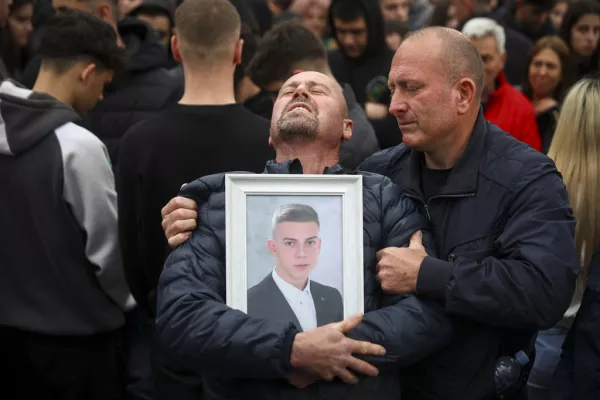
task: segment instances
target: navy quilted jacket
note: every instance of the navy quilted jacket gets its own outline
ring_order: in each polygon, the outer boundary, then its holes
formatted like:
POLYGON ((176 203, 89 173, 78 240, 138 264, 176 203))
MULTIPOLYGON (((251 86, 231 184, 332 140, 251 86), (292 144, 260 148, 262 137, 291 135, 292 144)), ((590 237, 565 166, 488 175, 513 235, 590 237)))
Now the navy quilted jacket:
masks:
MULTIPOLYGON (((225 201, 224 174, 206 176, 184 187, 180 194, 198 202, 198 227, 189 240, 174 251, 167 260, 158 288, 157 333, 167 369, 202 374, 206 399, 400 399, 399 368, 415 362, 438 350, 452 339, 452 330, 448 319, 436 303, 420 300, 413 296, 388 297, 383 294, 376 278, 376 251, 389 246, 406 246, 412 234, 426 226, 425 218, 390 179, 364 172, 364 272, 365 319, 349 336, 383 345, 387 351, 386 356, 368 359, 380 369, 379 377, 366 377, 355 387, 338 381, 317 383, 305 389, 295 389, 283 378, 290 370, 290 352, 293 339, 297 331, 292 322, 265 320, 251 317, 226 305, 225 250, 225 201)), ((300 163, 296 160, 279 164, 267 164, 266 173, 302 173, 300 163)), ((326 174, 343 174, 341 167, 337 166, 325 170, 326 174)), ((426 245, 431 243, 431 236, 424 234, 426 245)))

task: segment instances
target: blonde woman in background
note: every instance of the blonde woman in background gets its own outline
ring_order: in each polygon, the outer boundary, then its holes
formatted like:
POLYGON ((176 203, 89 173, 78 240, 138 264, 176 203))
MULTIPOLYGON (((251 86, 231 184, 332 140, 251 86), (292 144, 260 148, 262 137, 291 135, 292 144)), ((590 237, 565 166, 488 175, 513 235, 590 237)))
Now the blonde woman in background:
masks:
MULTIPOLYGON (((536 344, 536 359, 529 381, 529 400, 549 399, 551 395, 556 395, 548 390, 553 379, 556 368, 560 360, 561 348, 569 330, 580 308, 588 276, 588 269, 594 251, 600 240, 600 80, 595 77, 581 80, 570 90, 564 101, 548 156, 553 159, 566 185, 570 202, 577 222, 575 236, 576 245, 581 263, 580 275, 571 304, 563 318, 554 328, 539 332, 536 344)), ((600 339, 599 331, 596 340, 600 339)))

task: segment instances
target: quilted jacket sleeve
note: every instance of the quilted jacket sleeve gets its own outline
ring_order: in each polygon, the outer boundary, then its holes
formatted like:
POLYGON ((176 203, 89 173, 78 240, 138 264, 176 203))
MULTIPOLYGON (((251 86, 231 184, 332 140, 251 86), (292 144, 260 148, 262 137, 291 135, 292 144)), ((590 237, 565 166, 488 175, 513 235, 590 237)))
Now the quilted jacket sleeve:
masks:
MULTIPOLYGON (((292 342, 297 331, 291 322, 273 321, 253 318, 242 312, 228 307, 225 303, 225 284, 224 245, 210 223, 216 219, 208 217, 210 198, 207 203, 199 203, 199 227, 187 242, 175 250, 168 259, 159 282, 156 330, 161 350, 167 356, 166 365, 174 368, 201 372, 205 375, 212 374, 225 378, 247 378, 266 379, 283 377, 290 369, 289 361, 292 342)), ((211 213, 222 213, 223 209, 215 211, 211 209, 211 213)), ((192 188, 185 187, 189 192, 192 188)))
MULTIPOLYGON (((360 326, 350 333, 351 338, 370 341, 384 346, 387 352, 385 357, 367 360, 380 367, 404 367, 422 359, 443 347, 451 341, 453 333, 452 325, 440 304, 433 301, 412 296, 396 296, 387 298, 383 301, 387 306, 375 311, 365 313, 364 319, 360 326)), ((426 227, 426 220, 419 212, 411 200, 405 196, 401 190, 386 177, 381 186, 380 203, 382 218, 382 230, 383 240, 381 248, 393 246, 406 248, 413 233, 426 227)), ((424 231, 424 244, 429 248, 433 248, 431 236, 424 231)))

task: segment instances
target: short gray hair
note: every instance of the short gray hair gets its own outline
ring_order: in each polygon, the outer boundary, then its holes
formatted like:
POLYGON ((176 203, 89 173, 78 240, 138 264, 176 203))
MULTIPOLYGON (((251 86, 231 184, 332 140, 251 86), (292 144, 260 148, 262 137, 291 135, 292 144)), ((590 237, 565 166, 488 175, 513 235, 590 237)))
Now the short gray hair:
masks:
POLYGON ((500 54, 504 54, 505 52, 506 37, 504 28, 495 21, 489 18, 473 18, 465 24, 462 30, 463 34, 470 38, 481 39, 485 37, 492 36, 495 38, 498 50, 500 54))
POLYGON ((283 204, 274 212, 272 220, 272 228, 273 232, 278 224, 285 222, 297 222, 301 223, 308 222, 315 222, 320 227, 319 217, 316 211, 310 206, 303 204, 283 204))

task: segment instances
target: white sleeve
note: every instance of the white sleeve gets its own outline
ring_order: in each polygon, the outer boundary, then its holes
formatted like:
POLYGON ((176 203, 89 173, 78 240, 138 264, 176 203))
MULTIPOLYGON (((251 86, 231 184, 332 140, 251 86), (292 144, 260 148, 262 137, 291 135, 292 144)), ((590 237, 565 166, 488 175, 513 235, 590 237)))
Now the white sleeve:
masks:
POLYGON ((85 252, 88 259, 96 268, 95 273, 101 287, 114 302, 125 311, 130 310, 136 305, 130 292, 124 273, 119 243, 118 228, 117 196, 115 188, 115 182, 107 151, 103 143, 94 135, 85 129, 73 123, 68 123, 55 130, 62 151, 64 183, 64 199, 68 203, 75 218, 86 234, 85 252))

